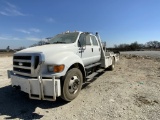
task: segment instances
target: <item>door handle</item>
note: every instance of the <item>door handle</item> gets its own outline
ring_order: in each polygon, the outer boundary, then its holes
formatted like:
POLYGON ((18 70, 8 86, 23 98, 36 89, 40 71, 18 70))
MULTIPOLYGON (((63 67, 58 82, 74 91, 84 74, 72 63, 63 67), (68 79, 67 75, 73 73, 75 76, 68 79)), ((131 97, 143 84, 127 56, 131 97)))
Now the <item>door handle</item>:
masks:
POLYGON ((92 50, 93 53, 93 48, 91 48, 92 50))
POLYGON ((80 53, 84 52, 84 50, 79 50, 79 54, 80 53))
POLYGON ((81 51, 78 52, 80 53, 85 52, 81 50, 81 51))

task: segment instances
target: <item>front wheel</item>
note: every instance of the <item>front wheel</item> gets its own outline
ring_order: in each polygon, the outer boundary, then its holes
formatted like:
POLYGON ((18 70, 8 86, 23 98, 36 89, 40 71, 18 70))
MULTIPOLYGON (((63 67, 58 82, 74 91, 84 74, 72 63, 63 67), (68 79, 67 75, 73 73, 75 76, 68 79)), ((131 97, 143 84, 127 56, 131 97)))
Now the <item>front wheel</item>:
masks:
POLYGON ((77 68, 73 68, 71 69, 67 72, 65 77, 63 81, 62 82, 62 96, 61 94, 62 99, 64 99, 66 101, 71 101, 76 98, 81 90, 82 86, 83 78, 81 71, 77 68))

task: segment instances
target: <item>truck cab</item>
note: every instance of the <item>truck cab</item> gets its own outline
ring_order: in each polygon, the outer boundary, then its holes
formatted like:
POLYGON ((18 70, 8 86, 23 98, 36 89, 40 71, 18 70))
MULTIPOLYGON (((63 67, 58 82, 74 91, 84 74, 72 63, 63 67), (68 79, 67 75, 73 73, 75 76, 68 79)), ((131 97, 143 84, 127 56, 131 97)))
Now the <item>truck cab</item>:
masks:
POLYGON ((101 68, 105 69, 105 68, 109 67, 113 70, 115 62, 120 58, 113 53, 106 53, 103 48, 101 41, 98 34, 94 35, 88 32, 66 32, 57 35, 49 40, 45 45, 32 47, 16 52, 13 56, 13 70, 8 70, 8 75, 11 80, 12 86, 19 89, 24 92, 28 93, 30 98, 33 99, 46 100, 50 100, 55 101, 57 97, 61 96, 65 101, 71 101, 77 97, 83 85, 86 81, 87 76, 92 76, 97 70, 101 68))
POLYGON ((78 46, 77 47, 79 50, 77 54, 82 60, 84 65, 85 66, 86 66, 93 63, 98 62, 100 59, 101 54, 100 56, 101 51, 100 46, 96 37, 97 36, 92 35, 88 33, 83 33, 81 34, 80 34, 79 38, 77 42, 78 42, 78 46))

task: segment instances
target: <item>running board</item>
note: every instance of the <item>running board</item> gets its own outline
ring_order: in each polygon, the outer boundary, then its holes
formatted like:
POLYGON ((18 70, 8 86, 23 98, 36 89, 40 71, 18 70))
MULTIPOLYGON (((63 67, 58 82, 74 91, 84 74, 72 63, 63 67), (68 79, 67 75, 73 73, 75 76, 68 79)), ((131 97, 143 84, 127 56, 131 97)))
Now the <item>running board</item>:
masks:
POLYGON ((104 71, 106 69, 100 69, 96 71, 96 72, 100 73, 104 71))
POLYGON ((89 69, 96 66, 101 65, 101 63, 97 62, 99 63, 92 64, 85 67, 85 69, 89 69))
POLYGON ((98 70, 95 72, 94 72, 85 78, 89 79, 92 79, 93 78, 100 73, 104 71, 104 69, 100 69, 98 70))
POLYGON ((96 72, 94 72, 85 78, 90 79, 91 79, 95 77, 98 73, 96 72))

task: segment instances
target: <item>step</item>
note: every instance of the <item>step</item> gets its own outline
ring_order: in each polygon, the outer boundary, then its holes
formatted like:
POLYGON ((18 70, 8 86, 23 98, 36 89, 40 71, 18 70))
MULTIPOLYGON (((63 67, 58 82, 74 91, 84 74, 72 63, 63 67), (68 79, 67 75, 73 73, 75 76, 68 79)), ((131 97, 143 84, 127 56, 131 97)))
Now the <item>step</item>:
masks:
POLYGON ((100 73, 104 71, 106 69, 100 69, 96 71, 96 72, 100 73))
POLYGON ((101 63, 94 63, 96 64, 92 64, 85 67, 85 69, 89 69, 96 66, 101 65, 101 63))
POLYGON ((95 77, 98 73, 99 72, 94 72, 85 78, 90 79, 91 79, 95 77))
POLYGON ((104 69, 100 69, 98 70, 95 72, 94 72, 85 78, 89 79, 92 79, 93 78, 100 73, 104 71, 104 69))

